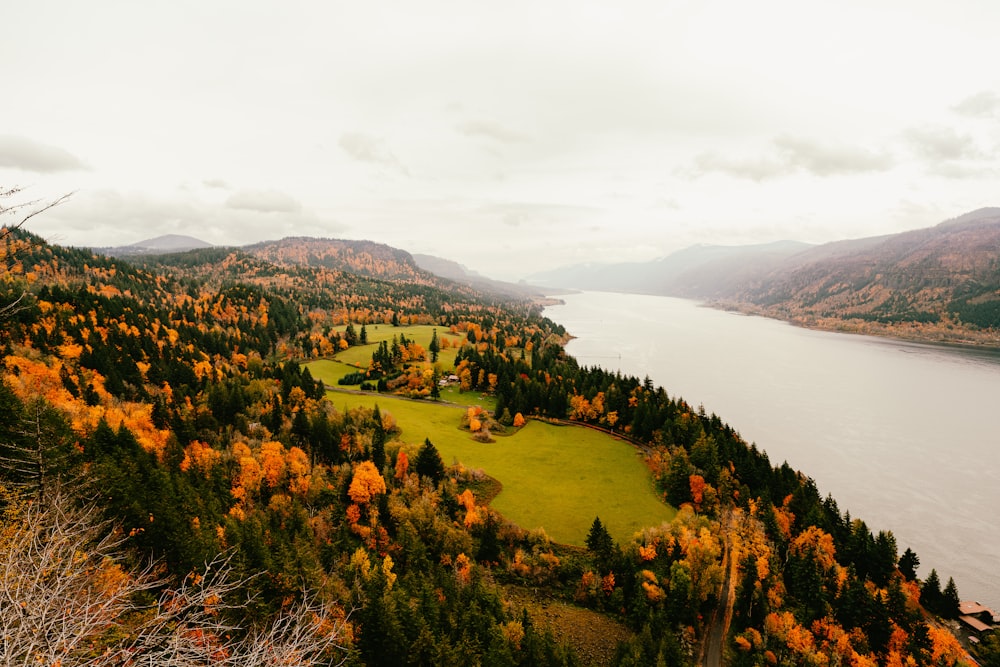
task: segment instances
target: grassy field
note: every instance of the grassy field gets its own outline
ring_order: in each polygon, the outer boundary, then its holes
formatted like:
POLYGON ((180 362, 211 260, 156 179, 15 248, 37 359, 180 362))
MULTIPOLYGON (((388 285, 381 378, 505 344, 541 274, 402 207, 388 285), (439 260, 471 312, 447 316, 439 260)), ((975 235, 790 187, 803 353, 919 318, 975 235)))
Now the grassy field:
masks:
POLYGON ((329 392, 328 397, 339 410, 361 405, 372 408, 377 402, 382 413, 391 412, 402 429, 400 437, 412 455, 426 437, 435 444, 447 465, 459 461, 469 468, 480 468, 503 484, 503 490, 491 505, 513 522, 526 529, 542 527, 553 540, 564 544, 582 545, 595 516, 599 516, 616 541, 627 541, 637 531, 672 519, 676 511, 658 499, 649 474, 638 453, 632 446, 599 432, 580 427, 556 426, 532 420, 514 435, 496 437, 496 443, 484 444, 472 440, 468 433, 458 428, 462 408, 428 402, 399 400, 382 395, 329 392))
MULTIPOLYGON (((408 340, 412 340, 426 349, 428 348, 434 331, 436 330, 440 342, 447 340, 456 345, 440 349, 438 362, 444 370, 454 368, 457 346, 466 341, 464 336, 451 334, 447 327, 424 325, 394 327, 386 324, 366 325, 368 345, 357 345, 337 353, 334 358, 344 364, 367 368, 370 360, 379 343, 386 341, 391 345, 392 339, 403 333, 408 340)), ((333 327, 333 330, 343 332, 347 326, 333 327)), ((356 324, 354 329, 360 334, 361 326, 356 324)))
MULTIPOLYGON (((428 347, 434 330, 436 330, 440 341, 449 340, 453 345, 440 351, 437 365, 445 372, 450 372, 455 364, 456 352, 465 339, 461 336, 451 334, 447 328, 420 325, 416 326, 396 327, 382 324, 367 327, 369 341, 368 345, 358 345, 337 353, 334 358, 311 361, 306 364, 314 378, 321 380, 328 385, 337 386, 340 379, 350 374, 367 368, 373 352, 381 341, 390 341, 401 333, 405 334, 408 339, 415 341, 424 347, 428 347)), ((447 386, 440 389, 442 401, 469 406, 478 405, 491 411, 495 406, 495 399, 476 392, 461 392, 457 386, 447 386)), ((357 388, 360 384, 346 386, 348 388, 357 388)), ((341 331, 346 327, 334 327, 341 331)))

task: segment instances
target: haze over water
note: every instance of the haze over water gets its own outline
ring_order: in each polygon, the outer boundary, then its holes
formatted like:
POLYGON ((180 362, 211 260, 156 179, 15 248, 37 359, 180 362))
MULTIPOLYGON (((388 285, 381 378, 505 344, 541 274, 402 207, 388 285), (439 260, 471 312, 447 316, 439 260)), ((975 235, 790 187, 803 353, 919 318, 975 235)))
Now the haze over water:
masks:
POLYGON ((821 495, 833 494, 840 508, 865 521, 873 533, 885 529, 894 533, 900 553, 909 546, 919 555, 921 579, 935 567, 943 582, 953 576, 963 599, 975 599, 1000 611, 1000 527, 996 518, 1000 498, 1000 352, 908 343, 879 338, 808 330, 773 320, 713 310, 687 300, 652 296, 591 292, 562 296, 566 304, 546 308, 545 314, 576 336, 566 348, 580 363, 650 378, 669 393, 712 412, 766 452, 774 466, 786 461, 815 480, 821 495))

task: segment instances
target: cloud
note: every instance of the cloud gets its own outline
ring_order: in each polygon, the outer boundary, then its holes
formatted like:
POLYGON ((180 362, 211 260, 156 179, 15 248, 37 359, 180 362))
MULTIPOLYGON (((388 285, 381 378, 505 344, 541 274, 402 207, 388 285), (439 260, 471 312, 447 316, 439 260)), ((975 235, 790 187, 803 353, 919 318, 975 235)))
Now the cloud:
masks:
POLYGON ((479 208, 479 212, 490 218, 499 218, 502 223, 508 226, 517 227, 529 225, 534 229, 567 223, 574 223, 592 219, 596 215, 600 213, 600 209, 594 207, 540 203, 524 203, 515 202, 507 203, 488 204, 479 208))
POLYGON ((498 123, 492 121, 472 120, 456 125, 456 130, 461 134, 472 137, 485 137, 501 143, 522 143, 528 141, 528 138, 524 135, 509 129, 498 123))
POLYGON ((84 170, 89 169, 80 159, 63 149, 31 140, 23 137, 11 135, 0 135, 0 167, 10 167, 40 173, 47 173, 63 171, 84 170))
POLYGON ((758 182, 786 175, 790 172, 789 166, 772 158, 763 158, 748 160, 735 159, 723 156, 713 152, 706 152, 695 157, 693 166, 683 171, 694 178, 708 173, 717 172, 740 178, 746 178, 758 182))
POLYGON ((377 164, 395 169, 408 176, 407 170, 386 145, 383 140, 368 134, 360 132, 349 132, 341 135, 338 143, 341 149, 358 161, 377 164))
POLYGON ((773 150, 762 156, 748 159, 727 157, 714 152, 706 152, 695 157, 692 166, 681 170, 680 174, 695 177, 715 172, 759 182, 803 172, 822 177, 888 170, 895 162, 888 153, 871 151, 864 148, 847 145, 830 146, 806 139, 783 135, 772 139, 773 150))
POLYGON ((960 135, 953 129, 948 127, 927 125, 907 130, 904 135, 910 147, 919 155, 930 160, 951 160, 975 158, 982 157, 982 153, 976 146, 972 138, 968 135, 960 135))
POLYGON ((202 185, 208 188, 228 190, 231 189, 227 181, 223 179, 217 178, 212 179, 206 179, 202 181, 202 185))
POLYGON ((301 204, 289 195, 280 191, 268 189, 269 190, 241 190, 232 194, 224 203, 228 208, 255 211, 265 213, 295 213, 301 210, 301 204))
POLYGON ((962 115, 974 117, 993 117, 1000 116, 1000 96, 997 92, 990 90, 985 90, 968 97, 953 107, 953 110, 962 115))
MULTIPOLYGON (((217 245, 240 245, 289 236, 329 236, 342 233, 346 228, 337 221, 319 217, 310 210, 301 208, 274 216, 274 209, 242 208, 200 199, 184 191, 178 191, 169 196, 152 195, 142 192, 124 192, 106 189, 81 192, 65 204, 38 218, 32 230, 53 242, 84 247, 100 247, 124 245, 164 234, 180 234, 189 235, 217 245)), ((284 194, 285 201, 297 202, 284 194)))
POLYGON ((886 153, 877 153, 860 147, 845 145, 829 146, 805 139, 786 136, 774 138, 773 142, 789 166, 802 169, 819 176, 861 173, 887 170, 893 166, 893 159, 886 153))

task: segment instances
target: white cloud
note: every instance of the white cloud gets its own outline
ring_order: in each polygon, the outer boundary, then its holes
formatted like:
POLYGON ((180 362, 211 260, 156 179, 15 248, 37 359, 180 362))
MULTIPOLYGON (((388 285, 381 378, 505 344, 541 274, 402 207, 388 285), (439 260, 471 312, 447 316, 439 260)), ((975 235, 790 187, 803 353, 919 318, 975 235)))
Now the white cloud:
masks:
POLYGON ((680 173, 696 177, 715 172, 759 182, 790 174, 789 165, 772 157, 748 158, 735 158, 724 156, 714 152, 706 152, 695 157, 693 163, 690 167, 680 170, 680 173))
POLYGON ((225 205, 230 208, 269 213, 295 213, 301 210, 302 205, 288 194, 275 190, 267 189, 265 190, 241 190, 234 193, 226 200, 225 205))
POLYGON ((680 170, 681 174, 695 177, 715 172, 759 182, 780 178, 803 172, 822 177, 885 171, 893 166, 894 160, 888 153, 872 151, 858 146, 825 144, 808 139, 783 135, 772 139, 770 148, 761 155, 750 158, 737 158, 725 156, 715 152, 701 153, 694 158, 693 164, 680 170))
POLYGON ((79 158, 64 149, 32 140, 21 136, 7 135, 0 135, 0 167, 9 167, 37 173, 47 173, 65 171, 84 170, 89 169, 79 158))
POLYGON ((972 117, 986 117, 988 118, 1000 116, 1000 94, 993 90, 985 90, 966 98, 952 108, 960 114, 972 117))
POLYGON ((361 132, 348 132, 341 135, 338 144, 343 151, 356 160, 363 162, 377 164, 397 170, 401 173, 408 174, 407 170, 388 147, 383 139, 361 132))
POLYGON ((893 158, 887 153, 847 144, 825 144, 813 140, 788 136, 780 136, 773 140, 775 145, 788 165, 793 168, 799 168, 818 176, 827 176, 884 171, 890 169, 894 162, 893 158))
POLYGON ((464 135, 472 137, 484 137, 498 142, 507 144, 512 143, 521 143, 528 140, 527 136, 515 131, 511 130, 497 122, 482 120, 471 120, 456 125, 456 130, 464 135))
POLYGON ((155 195, 142 192, 122 192, 111 188, 78 193, 68 202, 32 220, 32 230, 53 242, 84 247, 103 247, 125 245, 165 234, 180 234, 189 235, 216 245, 240 245, 287 236, 336 236, 347 230, 340 222, 305 209, 289 196, 279 193, 241 191, 250 195, 245 203, 252 206, 236 207, 223 203, 202 200, 188 192, 155 195), (294 210, 278 210, 275 205, 291 209, 289 202, 295 202, 294 210))
POLYGON ((920 127, 911 128, 904 133, 904 137, 916 154, 930 161, 974 159, 983 157, 983 153, 976 145, 975 141, 970 135, 958 133, 954 128, 934 125, 925 125, 920 127))

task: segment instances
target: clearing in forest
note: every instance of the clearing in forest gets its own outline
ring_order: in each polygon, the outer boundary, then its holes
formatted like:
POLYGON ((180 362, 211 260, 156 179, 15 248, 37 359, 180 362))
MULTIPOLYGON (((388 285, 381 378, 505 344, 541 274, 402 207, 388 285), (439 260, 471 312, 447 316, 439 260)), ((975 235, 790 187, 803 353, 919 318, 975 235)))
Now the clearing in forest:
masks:
POLYGON ((412 457, 426 437, 434 443, 446 464, 460 462, 468 468, 479 468, 502 483, 504 489, 490 504, 508 519, 525 529, 543 528, 550 538, 560 543, 582 546, 595 516, 599 517, 616 541, 629 541, 636 531, 671 520, 677 511, 661 500, 638 450, 626 443, 600 432, 578 426, 559 426, 531 420, 521 430, 508 429, 508 435, 496 435, 493 444, 474 441, 469 432, 458 427, 462 414, 460 407, 426 401, 400 400, 387 395, 329 392, 328 397, 337 408, 344 410, 358 406, 373 408, 377 403, 381 412, 392 414, 402 431, 398 437, 412 457))

